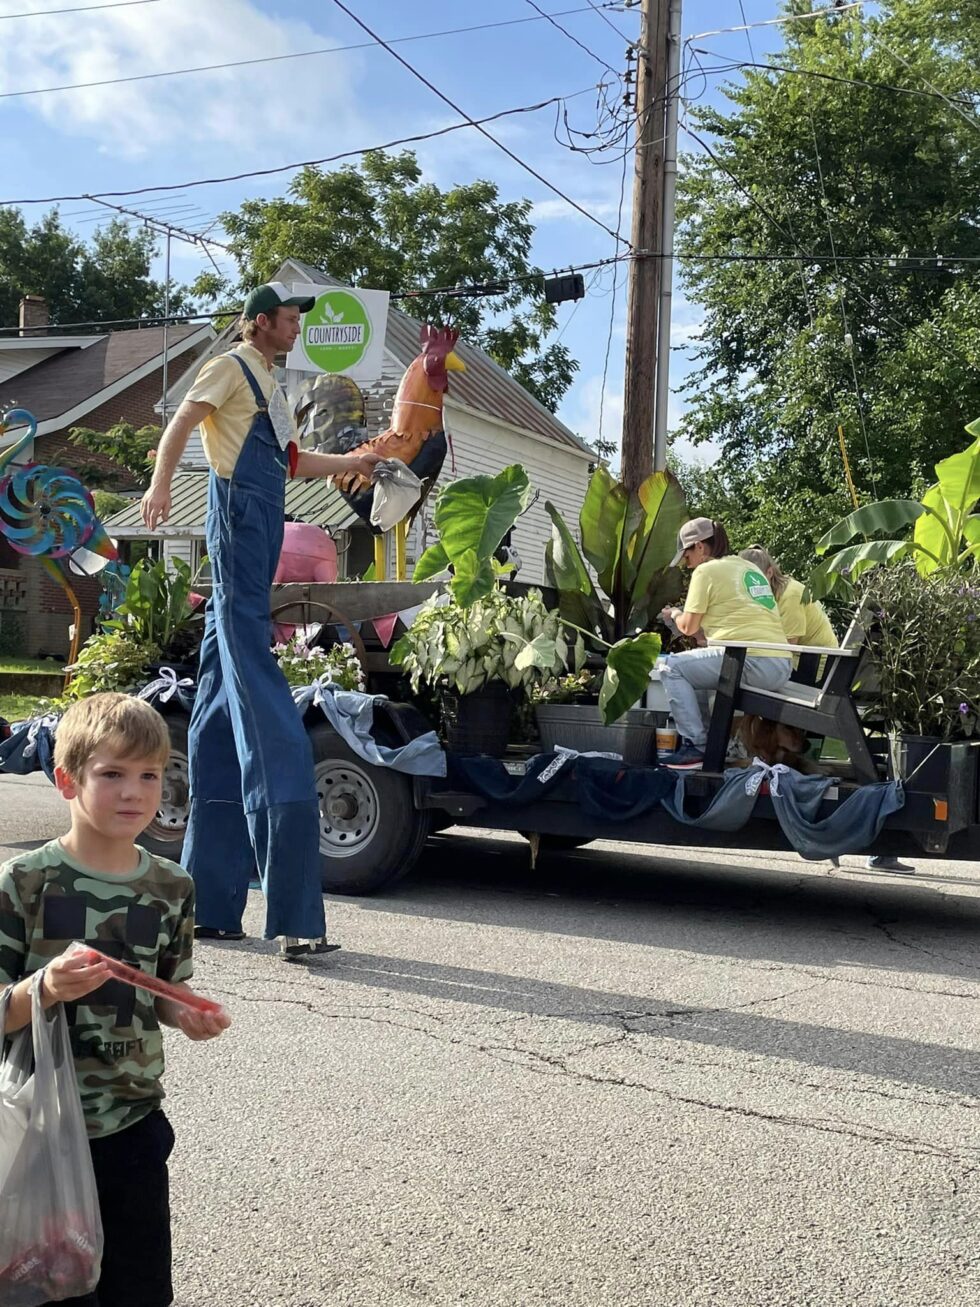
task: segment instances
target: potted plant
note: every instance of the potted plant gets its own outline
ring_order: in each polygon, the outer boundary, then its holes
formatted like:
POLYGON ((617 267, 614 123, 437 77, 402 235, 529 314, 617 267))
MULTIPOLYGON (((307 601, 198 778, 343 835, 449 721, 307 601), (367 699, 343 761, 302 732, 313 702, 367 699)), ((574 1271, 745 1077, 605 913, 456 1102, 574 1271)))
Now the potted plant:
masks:
POLYGON ((554 528, 545 556, 549 579, 558 591, 562 619, 584 633, 591 656, 602 656, 606 668, 595 702, 573 697, 560 704, 543 700, 535 709, 543 742, 577 748, 621 753, 627 761, 646 762, 653 751, 657 717, 637 706, 642 701, 661 645, 660 636, 648 631, 665 603, 676 598, 682 588, 678 572, 670 566, 680 526, 687 516, 683 492, 675 477, 668 471, 653 474, 631 493, 601 465, 593 475, 579 517, 579 544, 555 507, 546 503, 554 528))
POLYGON ((291 688, 305 687, 323 678, 345 690, 363 692, 365 688, 364 670, 356 650, 350 643, 340 643, 328 649, 311 646, 300 629, 292 635, 288 641, 276 644, 272 649, 291 688))
POLYGON ((910 560, 890 568, 878 568, 859 587, 872 623, 868 638, 873 660, 864 688, 870 716, 881 722, 888 735, 891 775, 917 789, 957 796, 972 809, 976 802, 977 780, 978 717, 980 708, 980 579, 953 568, 934 570, 924 577, 910 560))
POLYGON ((149 672, 164 666, 171 667, 180 676, 193 674, 196 669, 197 654, 203 630, 203 617, 198 609, 199 597, 192 594, 192 578, 190 568, 181 559, 161 560, 154 562, 144 559, 136 564, 127 578, 125 593, 110 619, 102 623, 103 633, 123 632, 136 643, 141 643, 154 650, 147 660, 149 672))
POLYGON ((539 590, 533 588, 521 595, 509 595, 495 584, 486 595, 462 605, 453 593, 433 596, 423 605, 411 626, 391 650, 391 661, 404 668, 416 693, 423 684, 435 691, 440 701, 447 743, 454 752, 502 755, 509 742, 513 699, 567 668, 569 657, 580 667, 585 657, 582 641, 570 647, 564 636, 558 614, 548 609, 539 590))

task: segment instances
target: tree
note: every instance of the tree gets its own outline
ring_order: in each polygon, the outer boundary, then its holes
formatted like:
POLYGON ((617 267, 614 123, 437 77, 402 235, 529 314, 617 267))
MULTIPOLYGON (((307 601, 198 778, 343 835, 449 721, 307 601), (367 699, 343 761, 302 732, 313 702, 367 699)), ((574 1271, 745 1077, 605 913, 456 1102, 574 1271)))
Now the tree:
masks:
MULTIPOLYGON (((438 295, 398 300, 398 306, 418 319, 455 325, 464 338, 480 346, 554 411, 578 367, 563 344, 544 344, 556 321, 555 307, 544 302, 540 272, 529 263, 533 227, 529 219, 530 201, 501 201, 496 185, 483 179, 444 191, 425 181, 413 152, 367 152, 358 167, 348 165, 330 173, 309 166, 295 176, 288 198, 246 201, 238 212, 221 215, 241 274, 240 289, 268 280, 289 255, 304 260, 346 283, 398 292, 476 284, 490 288, 480 299, 438 295)), ((195 285, 195 291, 216 298, 234 289, 214 276, 204 276, 195 285)))
MULTIPOLYGON (((120 421, 103 433, 85 427, 73 427, 69 434, 70 441, 77 446, 102 455, 126 470, 140 489, 148 487, 152 471, 152 460, 161 435, 161 428, 152 424, 137 429, 127 422, 120 421)), ((91 489, 116 489, 120 477, 99 467, 79 461, 77 470, 80 478, 91 489)))
MULTIPOLYGON (((980 10, 942 0, 883 0, 875 16, 832 15, 786 26, 786 46, 767 71, 748 71, 744 83, 727 88, 731 114, 701 106, 694 114, 712 152, 688 156, 680 191, 678 247, 702 257, 684 265, 687 295, 704 306, 705 318, 687 391, 691 405, 680 431, 695 443, 719 441, 722 454, 714 467, 685 474, 692 505, 728 521, 741 542, 763 541, 798 569, 810 569, 813 542, 853 507, 845 481, 838 431, 842 426, 860 499, 917 496, 936 461, 958 448, 963 427, 980 413, 980 265, 955 261, 980 257, 980 149, 974 73, 980 49, 980 10)), ((809 0, 794 0, 785 7, 796 14, 810 10, 809 0)))
MULTIPOLYGON (((56 210, 51 211, 30 227, 18 209, 0 209, 0 327, 17 327, 19 302, 26 293, 43 296, 48 303, 51 324, 134 320, 163 313, 164 286, 150 278, 150 265, 156 249, 155 235, 144 229, 131 232, 123 220, 112 220, 95 232, 88 246, 65 228, 56 210)), ((192 303, 185 288, 171 285, 171 310, 176 313, 189 309, 192 303)))

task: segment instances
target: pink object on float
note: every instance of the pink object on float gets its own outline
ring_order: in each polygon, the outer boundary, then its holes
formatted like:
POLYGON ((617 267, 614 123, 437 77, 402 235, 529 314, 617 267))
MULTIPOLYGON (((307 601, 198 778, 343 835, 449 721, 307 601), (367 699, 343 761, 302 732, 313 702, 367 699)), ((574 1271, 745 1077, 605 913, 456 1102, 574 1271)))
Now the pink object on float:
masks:
POLYGON ((285 524, 283 544, 273 582, 314 582, 331 583, 337 580, 337 552, 333 541, 324 529, 311 524, 293 522, 285 524))

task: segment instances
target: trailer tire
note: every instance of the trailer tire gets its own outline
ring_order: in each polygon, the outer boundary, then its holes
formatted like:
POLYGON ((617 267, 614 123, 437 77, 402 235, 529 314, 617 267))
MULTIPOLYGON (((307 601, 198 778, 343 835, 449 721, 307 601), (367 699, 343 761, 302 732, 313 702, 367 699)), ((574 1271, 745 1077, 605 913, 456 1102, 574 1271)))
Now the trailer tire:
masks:
POLYGON ((189 718, 180 712, 164 716, 170 737, 171 753, 164 773, 161 805, 154 820, 138 838, 137 842, 151 853, 178 862, 181 858, 189 811, 188 735, 189 718))
POLYGON ((369 764, 357 756, 326 722, 318 722, 310 730, 317 790, 321 811, 321 881, 324 892, 346 895, 368 895, 393 885, 414 867, 429 832, 428 814, 415 808, 411 778, 401 773, 369 764))

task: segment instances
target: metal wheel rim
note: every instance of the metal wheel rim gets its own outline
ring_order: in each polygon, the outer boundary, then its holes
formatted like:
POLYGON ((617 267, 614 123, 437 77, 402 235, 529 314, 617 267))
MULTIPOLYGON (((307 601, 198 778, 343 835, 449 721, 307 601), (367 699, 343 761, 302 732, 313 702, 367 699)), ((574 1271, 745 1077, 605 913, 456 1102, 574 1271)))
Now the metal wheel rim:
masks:
POLYGON ((359 853, 373 840, 378 827, 380 812, 380 801, 375 787, 369 776, 357 766, 337 759, 329 759, 317 764, 315 771, 316 789, 320 812, 320 850, 323 855, 333 858, 345 858, 359 853))
POLYGON ((189 768, 187 756, 181 753, 172 752, 164 775, 161 802, 154 820, 147 829, 147 834, 152 838, 177 842, 185 837, 189 813, 189 768))

